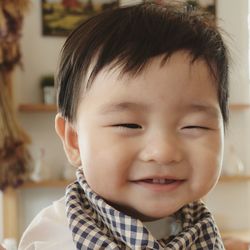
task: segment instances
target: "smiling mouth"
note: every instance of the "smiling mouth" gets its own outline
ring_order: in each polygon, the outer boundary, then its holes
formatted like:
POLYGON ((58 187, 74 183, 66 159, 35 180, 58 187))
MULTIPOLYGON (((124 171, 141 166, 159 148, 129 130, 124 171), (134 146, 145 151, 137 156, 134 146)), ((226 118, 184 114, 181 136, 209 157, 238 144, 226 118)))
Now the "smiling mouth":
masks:
POLYGON ((133 182, 133 183, 149 190, 158 192, 167 191, 171 191, 177 188, 185 181, 184 179, 158 178, 145 178, 147 179, 142 179, 134 181, 133 182))
POLYGON ((178 180, 170 179, 163 179, 157 178, 153 178, 151 179, 147 179, 141 180, 139 181, 145 182, 151 184, 160 184, 165 185, 163 184, 167 185, 165 184, 171 184, 177 181, 178 180))

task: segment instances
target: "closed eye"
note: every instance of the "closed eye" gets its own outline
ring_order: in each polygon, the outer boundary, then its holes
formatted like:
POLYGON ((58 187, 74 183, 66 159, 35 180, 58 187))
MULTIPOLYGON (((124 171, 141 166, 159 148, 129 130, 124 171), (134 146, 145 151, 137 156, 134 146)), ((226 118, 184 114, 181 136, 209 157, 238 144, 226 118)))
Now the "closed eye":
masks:
POLYGON ((112 126, 115 127, 121 127, 131 129, 140 129, 143 127, 137 124, 131 123, 124 123, 122 124, 116 124, 112 126))
POLYGON ((200 129, 209 130, 210 128, 202 126, 198 126, 192 125, 193 126, 187 126, 182 128, 185 129, 200 129))

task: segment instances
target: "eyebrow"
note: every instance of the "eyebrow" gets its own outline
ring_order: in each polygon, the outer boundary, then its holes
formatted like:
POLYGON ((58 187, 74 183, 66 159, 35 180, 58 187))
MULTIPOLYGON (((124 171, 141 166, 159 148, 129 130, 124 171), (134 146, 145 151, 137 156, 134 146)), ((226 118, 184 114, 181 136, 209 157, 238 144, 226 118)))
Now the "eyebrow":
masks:
POLYGON ((212 117, 219 118, 220 114, 220 109, 216 107, 209 104, 192 104, 187 107, 187 109, 188 111, 193 112, 202 112, 207 114, 211 116, 212 117))
MULTIPOLYGON (((130 102, 124 101, 126 102, 113 103, 109 103, 105 105, 100 108, 99 113, 103 115, 111 113, 117 113, 132 110, 139 111, 143 111, 145 112, 149 110, 149 107, 141 103, 134 102, 130 102)), ((218 119, 220 115, 220 111, 221 110, 216 107, 209 104, 197 103, 191 103, 190 105, 184 106, 184 111, 192 113, 192 112, 197 113, 205 113, 212 117, 216 118, 218 119)), ((181 105, 179 109, 182 109, 181 105)))
POLYGON ((110 103, 105 105, 100 108, 99 113, 102 114, 113 113, 125 111, 130 110, 147 110, 146 106, 140 103, 130 102, 120 102, 118 103, 110 103))

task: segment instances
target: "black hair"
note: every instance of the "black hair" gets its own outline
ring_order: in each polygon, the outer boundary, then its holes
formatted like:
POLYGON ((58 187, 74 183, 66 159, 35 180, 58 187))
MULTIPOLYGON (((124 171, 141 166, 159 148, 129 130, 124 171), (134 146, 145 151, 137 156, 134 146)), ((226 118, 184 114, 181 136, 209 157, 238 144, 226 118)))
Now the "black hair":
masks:
POLYGON ((227 124, 228 120, 228 52, 221 35, 214 22, 205 14, 193 9, 188 8, 183 4, 168 4, 164 6, 153 4, 140 4, 140 5, 125 7, 103 12, 96 16, 89 19, 74 30, 67 39, 63 47, 61 54, 61 58, 56 79, 58 91, 58 105, 59 111, 66 120, 73 122, 76 118, 76 114, 80 96, 91 87, 92 82, 100 71, 107 66, 118 66, 121 70, 122 74, 127 73, 135 75, 141 72, 149 61, 156 56, 163 55, 166 61, 174 52, 185 50, 189 52, 193 62, 197 59, 203 59, 209 67, 217 83, 218 99, 224 123, 227 124))

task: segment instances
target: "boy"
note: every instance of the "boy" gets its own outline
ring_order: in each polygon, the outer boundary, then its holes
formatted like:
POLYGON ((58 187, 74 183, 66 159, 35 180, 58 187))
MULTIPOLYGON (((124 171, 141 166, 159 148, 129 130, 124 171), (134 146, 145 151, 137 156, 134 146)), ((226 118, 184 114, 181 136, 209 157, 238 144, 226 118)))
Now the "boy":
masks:
POLYGON ((77 181, 67 188, 66 200, 67 222, 65 212, 65 202, 61 200, 42 212, 27 230, 18 249, 224 249, 219 233, 211 214, 200 200, 205 195, 213 188, 219 177, 222 160, 224 129, 228 119, 228 66, 227 51, 220 34, 212 23, 203 15, 182 5, 168 5, 164 7, 151 4, 143 4, 105 12, 89 20, 77 28, 68 38, 63 49, 57 78, 59 111, 55 121, 56 130, 63 143, 65 151, 70 162, 77 167, 77 181))

